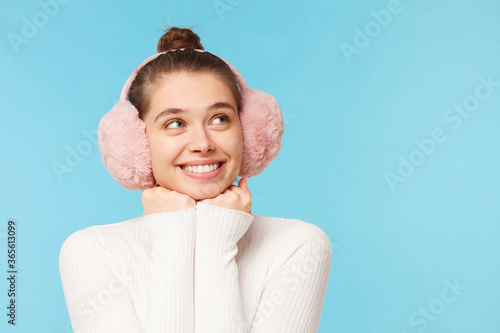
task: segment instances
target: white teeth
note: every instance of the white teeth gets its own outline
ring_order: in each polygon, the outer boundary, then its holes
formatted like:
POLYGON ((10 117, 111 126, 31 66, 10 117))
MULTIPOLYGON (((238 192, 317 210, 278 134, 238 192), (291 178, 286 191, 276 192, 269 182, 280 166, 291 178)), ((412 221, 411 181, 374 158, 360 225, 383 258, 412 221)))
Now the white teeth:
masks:
POLYGON ((218 164, 209 164, 211 165, 206 165, 190 166, 186 166, 182 167, 184 169, 183 170, 194 173, 205 173, 214 171, 214 170, 218 169, 218 164))

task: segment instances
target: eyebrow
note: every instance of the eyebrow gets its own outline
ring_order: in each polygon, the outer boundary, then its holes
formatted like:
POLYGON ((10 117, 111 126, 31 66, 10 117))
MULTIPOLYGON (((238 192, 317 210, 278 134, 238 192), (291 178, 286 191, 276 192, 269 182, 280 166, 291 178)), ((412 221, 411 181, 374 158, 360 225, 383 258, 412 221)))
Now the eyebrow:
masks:
MULTIPOLYGON (((187 112, 189 112, 190 111, 179 108, 169 108, 160 112, 156 117, 154 121, 155 122, 162 117, 173 114, 179 114, 187 112)), ((232 105, 226 102, 217 102, 208 107, 206 111, 212 111, 212 110, 224 108, 229 109, 236 113, 236 111, 232 105)))

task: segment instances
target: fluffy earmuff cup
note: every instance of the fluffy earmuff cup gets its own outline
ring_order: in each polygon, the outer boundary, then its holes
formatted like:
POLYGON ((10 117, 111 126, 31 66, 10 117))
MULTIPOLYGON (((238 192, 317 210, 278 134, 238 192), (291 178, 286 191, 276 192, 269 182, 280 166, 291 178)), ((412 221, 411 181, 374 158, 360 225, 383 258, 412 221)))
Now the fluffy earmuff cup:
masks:
POLYGON ((98 127, 98 139, 99 147, 104 164, 115 180, 124 187, 130 190, 142 190, 154 187, 156 183, 152 173, 150 149, 146 133, 146 124, 139 118, 137 109, 128 101, 119 101, 109 112, 102 117, 98 127))
POLYGON ((263 171, 277 156, 281 148, 281 138, 284 131, 284 124, 282 112, 275 98, 271 95, 256 89, 248 88, 242 90, 242 107, 240 111, 240 118, 243 134, 243 153, 242 164, 239 176, 244 177, 252 177, 263 171))

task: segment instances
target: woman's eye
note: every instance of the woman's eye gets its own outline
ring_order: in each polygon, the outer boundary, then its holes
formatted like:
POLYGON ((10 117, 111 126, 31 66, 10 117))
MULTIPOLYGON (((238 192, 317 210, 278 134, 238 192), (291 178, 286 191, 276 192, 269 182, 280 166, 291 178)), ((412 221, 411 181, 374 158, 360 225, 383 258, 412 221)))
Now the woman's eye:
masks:
POLYGON ((165 128, 169 128, 173 129, 178 128, 180 127, 174 126, 170 126, 173 124, 184 124, 179 120, 175 120, 171 122, 170 122, 165 125, 165 128))
MULTIPOLYGON (((169 122, 164 126, 164 127, 168 129, 177 129, 185 126, 182 120, 174 120, 169 122)), ((230 118, 228 116, 224 115, 220 115, 214 118, 215 125, 216 124, 221 124, 230 122, 230 118)))
POLYGON ((220 122, 219 123, 229 122, 229 120, 230 120, 228 116, 224 115, 219 115, 221 116, 218 116, 214 119, 221 119, 224 121, 220 122))

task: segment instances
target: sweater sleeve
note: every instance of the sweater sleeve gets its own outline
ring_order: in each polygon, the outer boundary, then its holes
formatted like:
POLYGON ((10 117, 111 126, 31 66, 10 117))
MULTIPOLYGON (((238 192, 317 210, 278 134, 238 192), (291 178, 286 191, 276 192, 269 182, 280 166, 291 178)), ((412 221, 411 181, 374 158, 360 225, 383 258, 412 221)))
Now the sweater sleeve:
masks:
POLYGON ((149 305, 145 312, 146 316, 144 322, 143 332, 194 333, 194 283, 193 279, 194 269, 194 247, 196 220, 196 207, 169 213, 152 214, 144 216, 141 222, 145 226, 150 238, 152 246, 151 253, 151 279, 145 288, 149 305))
POLYGON ((238 279, 238 268, 235 259, 238 250, 237 243, 247 230, 252 222, 254 217, 250 214, 236 210, 214 206, 198 201, 197 206, 196 238, 195 243, 195 267, 194 271, 195 289, 195 333, 238 333, 249 332, 245 329, 243 307, 238 279))
POLYGON ((97 227, 92 227, 75 232, 67 238, 61 249, 59 259, 61 279, 70 318, 74 332, 82 333, 99 332, 120 332, 127 333, 150 332, 194 332, 193 267, 196 207, 175 212, 152 214, 140 218, 137 223, 142 223, 148 236, 148 246, 150 246, 150 278, 146 286, 140 287, 149 300, 146 309, 137 309, 129 289, 134 279, 122 270, 114 257, 108 250, 97 227))
POLYGON ((330 271, 332 255, 331 244, 325 232, 316 225, 300 221, 287 236, 285 244, 280 244, 280 250, 277 254, 275 264, 270 267, 270 275, 263 290, 256 314, 252 322, 251 333, 285 332, 290 333, 317 333, 318 329, 330 271))

